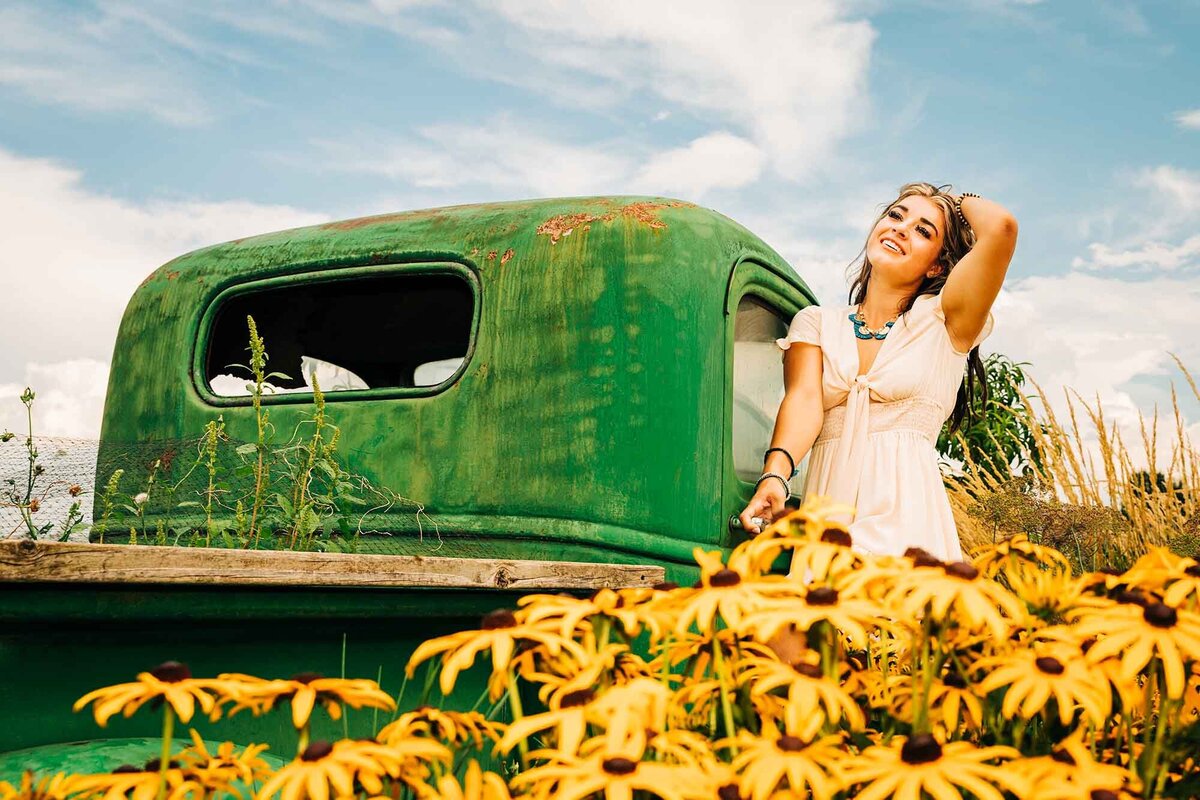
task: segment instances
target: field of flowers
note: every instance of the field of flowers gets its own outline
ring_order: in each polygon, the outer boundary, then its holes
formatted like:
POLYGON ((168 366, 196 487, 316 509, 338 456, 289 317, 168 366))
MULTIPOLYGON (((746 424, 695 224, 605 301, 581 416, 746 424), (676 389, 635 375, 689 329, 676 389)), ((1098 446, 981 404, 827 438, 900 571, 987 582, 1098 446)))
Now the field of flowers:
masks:
POLYGON ((597 591, 591 598, 536 594, 484 617, 479 627, 424 642, 407 667, 451 696, 461 673, 481 658, 491 668, 487 697, 508 720, 423 706, 399 714, 371 740, 309 741, 309 722, 314 712, 340 717, 345 706, 395 710, 397 702, 371 681, 301 675, 278 681, 237 674, 195 679, 182 664, 167 663, 122 685, 99 689, 79 699, 76 710, 90 706, 98 723, 145 708, 161 708, 165 730, 161 758, 100 775, 27 775, 21 786, 0 785, 0 798, 202 798, 252 794, 261 800, 341 797, 551 799, 662 797, 667 800, 953 798, 1179 798, 1200 796, 1200 563, 1155 547, 1124 572, 1073 575, 1063 554, 1019 536, 990 547, 969 563, 943 563, 919 549, 897 558, 865 556, 853 549, 850 534, 828 518, 838 507, 816 499, 729 554, 695 551, 703 575, 696 585, 597 591), (287 703, 298 735, 294 759, 272 771, 257 745, 209 747, 194 734, 190 747, 174 749, 174 726, 197 715, 265 714, 287 703), (793 577, 770 572, 789 558, 793 577))

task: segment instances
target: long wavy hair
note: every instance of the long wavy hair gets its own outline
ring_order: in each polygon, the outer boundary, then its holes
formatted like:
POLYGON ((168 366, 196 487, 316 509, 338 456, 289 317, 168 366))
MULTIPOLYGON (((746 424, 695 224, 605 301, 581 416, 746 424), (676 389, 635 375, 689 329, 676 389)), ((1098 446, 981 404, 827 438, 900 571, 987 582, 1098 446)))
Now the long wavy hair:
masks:
MULTIPOLYGON (((901 305, 901 318, 905 317, 919 296, 940 294, 948 276, 958 262, 975 245, 976 237, 969 225, 965 225, 958 219, 951 196, 946 193, 951 184, 936 186, 923 181, 902 185, 896 199, 886 204, 871 225, 871 232, 892 206, 907 196, 920 195, 929 199, 942 209, 946 223, 942 249, 935 262, 944 266, 943 272, 934 278, 925 277, 916 292, 901 305)), ((960 383, 955 406, 949 419, 951 436, 965 423, 972 422, 972 409, 978 400, 980 407, 985 407, 989 395, 985 371, 977 346, 969 351, 964 382, 960 383)), ((848 267, 848 274, 858 271, 850 286, 849 299, 850 304, 859 304, 865 301, 873 267, 866 253, 867 243, 863 244, 861 265, 856 257, 848 267)))

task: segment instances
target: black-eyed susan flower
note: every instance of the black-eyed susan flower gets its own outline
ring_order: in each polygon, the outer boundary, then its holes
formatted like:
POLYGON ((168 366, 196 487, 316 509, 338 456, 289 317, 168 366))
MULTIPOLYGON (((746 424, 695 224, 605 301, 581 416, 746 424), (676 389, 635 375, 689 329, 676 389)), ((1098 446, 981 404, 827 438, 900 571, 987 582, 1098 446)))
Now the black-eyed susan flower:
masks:
POLYGON ((595 692, 585 689, 552 696, 549 710, 543 713, 528 715, 510 724, 497 744, 497 750, 506 754, 521 742, 540 732, 552 731, 555 750, 568 754, 575 754, 586 737, 589 718, 589 705, 595 698, 595 692))
POLYGON ((856 758, 845 763, 842 775, 845 787, 856 786, 855 800, 884 800, 888 798, 919 798, 923 792, 935 798, 959 798, 964 790, 979 800, 1003 800, 1005 790, 1021 797, 1029 797, 1026 777, 1007 767, 1008 760, 1019 758, 1020 752, 1008 746, 979 747, 964 741, 943 744, 930 734, 918 734, 911 737, 896 736, 889 745, 875 745, 867 748, 856 758))
POLYGON ((780 733, 768 726, 760 737, 743 730, 735 737, 718 742, 718 746, 735 745, 738 754, 732 759, 732 768, 740 774, 739 787, 742 796, 755 800, 766 800, 773 797, 811 797, 815 800, 827 800, 841 788, 835 772, 846 756, 839 746, 841 739, 837 735, 811 740, 780 733))
POLYGON ((554 627, 523 623, 510 610, 500 609, 483 616, 479 630, 463 631, 425 641, 412 654, 406 668, 407 675, 411 676, 419 664, 438 654, 442 654, 442 667, 438 682, 443 693, 448 695, 452 692, 459 673, 473 664, 476 656, 487 649, 491 651, 493 675, 507 673, 517 644, 523 642, 539 645, 553 656, 564 650, 581 660, 586 656, 580 646, 570 638, 560 635, 554 627))
POLYGON ((1186 685, 1185 662, 1200 660, 1200 615, 1172 607, 1160 602, 1150 602, 1145 604, 1121 603, 1097 610, 1082 609, 1074 613, 1076 634, 1085 637, 1095 636, 1098 640, 1087 652, 1087 659, 1094 663, 1119 656, 1123 678, 1132 679, 1156 656, 1162 664, 1167 696, 1172 700, 1182 698, 1186 685))
POLYGON ((1031 567, 1053 571, 1063 571, 1070 572, 1070 563, 1064 555, 1056 549, 1032 542, 1026 534, 1020 533, 984 548, 973 560, 973 564, 985 576, 994 577, 1002 570, 1012 568, 1031 567))
POLYGON ((889 596, 889 605, 903 611, 913 618, 919 618, 928 611, 934 620, 940 622, 952 617, 963 626, 973 630, 985 628, 997 639, 1007 638, 1010 621, 1021 619, 1025 608, 1016 596, 992 580, 983 577, 973 565, 965 562, 957 562, 940 566, 919 566, 899 576, 889 596))
POLYGON ((694 772, 683 766, 642 760, 646 738, 617 744, 608 737, 596 737, 580 749, 588 755, 575 756, 552 750, 542 750, 531 753, 531 757, 544 757, 548 762, 521 772, 511 779, 512 789, 528 788, 534 797, 553 797, 557 800, 579 800, 594 794, 602 796, 607 800, 630 800, 635 791, 669 800, 687 800, 696 796, 694 772))
POLYGON ((356 782, 369 793, 377 795, 382 792, 384 778, 400 779, 419 792, 426 792, 430 788, 423 780, 429 773, 427 769, 419 769, 434 761, 449 765, 451 752, 438 742, 424 738, 412 738, 387 745, 371 741, 344 740, 334 743, 316 741, 309 744, 297 758, 280 769, 264 783, 257 796, 257 800, 269 800, 277 794, 283 800, 326 800, 357 795, 356 782))
POLYGON ((576 635, 582 621, 596 617, 608 618, 620 625, 626 636, 632 637, 637 635, 641 627, 641 617, 638 600, 644 602, 653 596, 649 593, 632 594, 602 587, 586 599, 566 594, 551 594, 529 595, 518 600, 519 611, 517 617, 521 622, 532 624, 556 622, 559 636, 570 638, 576 635))
POLYGON ((720 551, 707 552, 698 547, 692 552, 701 568, 700 584, 694 592, 680 594, 673 609, 675 613, 674 633, 680 635, 687 633, 693 625, 701 633, 709 630, 718 616, 730 627, 737 627, 746 614, 763 606, 773 591, 788 591, 788 587, 780 576, 759 577, 745 564, 740 571, 732 561, 730 567, 722 563, 720 551))
POLYGON ((888 624, 877 605, 871 601, 847 596, 830 586, 809 586, 800 600, 766 601, 757 611, 747 614, 738 632, 754 636, 758 641, 767 642, 790 625, 806 631, 819 622, 826 622, 838 630, 854 647, 865 649, 868 645, 868 631, 888 624))
POLYGON ((421 736, 434 738, 452 746, 472 745, 477 748, 482 746, 486 739, 496 743, 504 733, 505 725, 489 719, 479 712, 473 711, 462 712, 442 709, 426 705, 401 714, 393 721, 380 730, 376 737, 378 741, 385 743, 395 740, 421 736))
POLYGON ((108 773, 74 776, 70 781, 71 795, 80 800, 153 800, 160 795, 160 787, 164 790, 161 796, 168 800, 181 800, 205 796, 208 790, 192 777, 185 774, 176 761, 169 762, 166 769, 160 769, 159 759, 154 759, 142 767, 123 765, 108 773))
POLYGON ((1057 744, 1049 755, 1022 759, 1011 766, 1024 774, 1029 782, 1031 797, 1048 800, 1130 800, 1141 795, 1142 784, 1136 775, 1123 767, 1096 760, 1084 740, 1081 729, 1057 744))
POLYGON ((431 792, 428 797, 438 800, 511 800, 508 787, 503 778, 492 772, 482 770, 476 760, 470 759, 461 784, 453 774, 446 774, 437 781, 436 791, 431 792))
POLYGON ((194 728, 190 732, 193 744, 179 753, 177 760, 187 775, 203 786, 209 795, 231 793, 241 798, 241 794, 233 785, 236 781, 248 786, 268 777, 271 768, 260 755, 269 748, 264 744, 251 744, 239 751, 232 742, 224 742, 218 745, 216 752, 210 752, 206 744, 194 728))
POLYGON ((190 721, 198 704, 205 713, 211 712, 219 699, 236 696, 240 688, 231 681, 193 678, 188 668, 179 662, 169 661, 151 670, 137 674, 137 681, 101 688, 88 693, 75 702, 73 710, 77 712, 94 701, 93 714, 98 725, 105 727, 108 720, 118 712, 128 718, 149 701, 161 698, 185 724, 190 721))
POLYGON ((242 688, 233 700, 230 714, 247 707, 258 713, 269 711, 281 700, 290 700, 293 726, 299 730, 307 727, 314 707, 319 703, 334 721, 340 719, 342 704, 357 708, 374 708, 390 711, 396 708, 395 701, 371 679, 328 678, 314 671, 295 675, 289 679, 246 681, 247 676, 227 674, 219 677, 240 683, 242 688))
POLYGON ((817 658, 811 657, 786 664, 769 654, 767 648, 750 644, 738 667, 738 681, 754 695, 766 694, 778 689, 786 690, 783 717, 786 732, 810 741, 825 724, 839 725, 844 719, 850 730, 861 730, 865 724, 864 714, 852 696, 824 675, 817 658))
POLYGON ((79 793, 78 784, 79 776, 70 776, 61 772, 54 775, 37 778, 31 770, 23 772, 18 786, 0 780, 0 800, 64 800, 79 793))
POLYGON ((1000 689, 1006 689, 1000 712, 1007 718, 1031 719, 1048 707, 1052 699, 1055 703, 1058 717, 1063 725, 1070 725, 1078 709, 1096 726, 1103 725, 1111 710, 1111 693, 1106 678, 1085 660, 1080 649, 1066 644, 1048 645, 1018 648, 1007 653, 978 660, 975 668, 988 672, 979 683, 980 691, 986 693, 1000 689))

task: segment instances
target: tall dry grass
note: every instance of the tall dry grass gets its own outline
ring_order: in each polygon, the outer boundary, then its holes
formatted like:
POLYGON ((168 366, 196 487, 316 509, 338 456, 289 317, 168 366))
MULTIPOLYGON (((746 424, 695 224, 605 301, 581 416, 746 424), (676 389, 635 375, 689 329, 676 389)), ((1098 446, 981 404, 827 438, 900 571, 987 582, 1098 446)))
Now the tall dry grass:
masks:
MULTIPOLYGON (((1033 432, 1034 448, 1023 448, 1024 472, 1014 476, 1005 468, 986 470, 969 458, 965 477, 946 484, 964 548, 972 553, 993 542, 1020 533, 1067 552, 1081 570, 1125 566, 1150 546, 1165 545, 1187 556, 1195 553, 1200 542, 1200 457, 1187 436, 1174 384, 1171 388, 1174 428, 1169 465, 1158 463, 1158 408, 1149 419, 1139 411, 1140 447, 1146 470, 1134 467, 1130 445, 1125 442, 1116 424, 1106 419, 1099 397, 1091 406, 1074 390, 1064 389, 1069 420, 1059 420, 1041 386, 1031 379, 1035 393, 1017 392, 1024 407, 1016 409, 1033 432), (1094 448, 1085 444, 1090 437, 1097 442, 1094 448), (1155 480, 1161 471, 1166 480, 1155 480)), ((1195 396, 1200 399, 1197 383, 1179 359, 1172 355, 1195 396)))

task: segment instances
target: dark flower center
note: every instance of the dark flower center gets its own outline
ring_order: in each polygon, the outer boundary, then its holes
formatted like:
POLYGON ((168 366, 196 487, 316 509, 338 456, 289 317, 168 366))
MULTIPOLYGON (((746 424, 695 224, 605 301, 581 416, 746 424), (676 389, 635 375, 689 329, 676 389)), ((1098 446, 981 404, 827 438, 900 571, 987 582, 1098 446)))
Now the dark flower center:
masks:
POLYGON ((692 586, 693 589, 699 589, 703 588, 704 584, 702 579, 699 579, 693 583, 692 586))
POLYGON ((731 784, 722 785, 717 792, 718 800, 741 800, 738 784, 731 784))
POLYGON ((329 755, 332 751, 333 747, 331 743, 321 740, 311 742, 301 755, 301 760, 309 762, 317 761, 329 755))
POLYGON ((829 528, 822 532, 821 541, 844 547, 850 547, 852 544, 852 538, 849 532, 840 528, 829 528))
POLYGON ((904 552, 904 556, 913 560, 915 567, 937 567, 942 566, 943 562, 931 553, 922 548, 914 547, 910 547, 904 552))
POLYGON ((814 606, 831 606, 837 604, 839 596, 837 590, 831 587, 818 587, 807 592, 806 597, 807 604, 814 606))
POLYGON ((113 769, 111 774, 118 774, 139 773, 143 771, 142 769, 130 764, 124 764, 113 769))
POLYGON ((590 702, 594 697, 594 692, 589 689, 585 689, 567 693, 562 698, 560 704, 560 708, 567 708, 585 705, 590 702))
POLYGON ((1080 648, 1082 653, 1087 654, 1090 649, 1096 644, 1097 640, 1095 637, 1089 637, 1080 643, 1080 648))
POLYGON ((1195 564, 1190 566, 1185 569, 1185 574, 1191 577, 1200 578, 1200 564, 1195 564))
POLYGON ((1060 661, 1053 657, 1046 656, 1036 658, 1035 663, 1038 669, 1045 674, 1054 675, 1062 675, 1065 671, 1065 667, 1060 661))
POLYGON ((963 676, 957 672, 949 672, 944 676, 943 681, 944 685, 957 689, 962 689, 966 687, 967 683, 963 676))
POLYGON ((323 679, 325 677, 320 673, 310 671, 298 673, 292 676, 290 680, 307 685, 314 681, 323 679))
POLYGON ((1051 758, 1057 762, 1073 766, 1077 763, 1074 757, 1066 750, 1058 747, 1051 752, 1051 758))
POLYGON ((512 611, 507 609, 497 609, 483 616, 480 625, 481 630, 490 630, 517 627, 517 621, 512 611))
POLYGON ((821 668, 817 665, 806 662, 800 662, 792 665, 795 672, 810 678, 821 678, 823 675, 821 668))
POLYGON ((719 571, 712 575, 709 579, 710 586, 721 588, 734 586, 740 583, 742 577, 735 571, 727 568, 719 571))
POLYGON ((1143 617, 1146 622, 1155 627, 1164 629, 1174 627, 1178 620, 1178 615, 1175 609, 1162 603, 1150 603, 1144 607, 1143 613, 1143 617))
POLYGON ((1105 575, 1114 576, 1120 576, 1122 573, 1122 571, 1110 566, 1105 566, 1098 569, 1097 572, 1105 575))
POLYGON ((787 752, 798 752, 804 750, 807 744, 804 740, 798 737, 790 735, 785 735, 778 738, 777 745, 780 750, 787 752))
POLYGON ((654 584, 651 588, 656 591, 670 591, 679 588, 679 584, 672 581, 666 581, 654 584))
POLYGON ((1089 796, 1091 800, 1120 800, 1119 795, 1113 791, 1105 789, 1096 789, 1091 791, 1089 796))
POLYGON ((943 568, 948 575, 964 580, 969 581, 975 580, 979 575, 978 569, 968 562, 962 561, 946 564, 943 568))
POLYGON ((160 681, 170 683, 179 682, 190 679, 192 676, 188 667, 180 662, 174 661, 167 661, 150 670, 150 674, 160 681))
POLYGON ((1122 590, 1115 593, 1114 598, 1118 603, 1137 605, 1146 608, 1151 602, 1149 598, 1139 589, 1132 589, 1128 590, 1122 590))
MULTIPOLYGON (((147 762, 143 771, 148 772, 156 772, 160 771, 161 759, 157 757, 147 762)), ((171 759, 168 763, 168 769, 176 769, 180 767, 179 762, 171 759)), ((139 771, 135 769, 132 771, 139 771)))
POLYGON ((622 757, 606 758, 602 762, 602 769, 606 772, 613 775, 627 775, 633 773, 637 768, 637 762, 622 757))
POLYGON ((905 763, 912 764, 930 763, 941 758, 942 754, 942 748, 935 738, 931 734, 924 733, 913 736, 906 740, 901 750, 901 758, 905 763))

